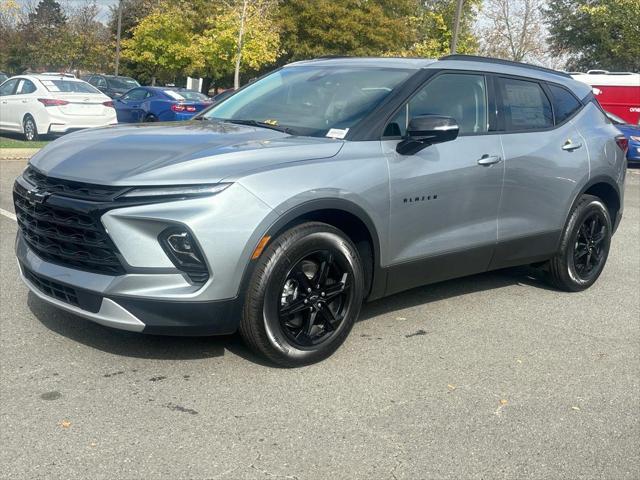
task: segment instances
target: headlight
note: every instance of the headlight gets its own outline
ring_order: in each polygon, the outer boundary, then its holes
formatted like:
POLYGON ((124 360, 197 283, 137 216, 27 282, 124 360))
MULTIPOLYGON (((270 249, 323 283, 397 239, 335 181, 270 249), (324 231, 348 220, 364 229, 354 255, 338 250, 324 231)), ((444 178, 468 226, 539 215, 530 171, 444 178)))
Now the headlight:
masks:
POLYGON ((638 142, 640 142, 640 136, 630 136, 630 140, 638 142))
POLYGON ((219 183, 221 184, 203 185, 169 186, 165 187, 145 187, 135 188, 121 195, 121 197, 132 198, 155 197, 194 197, 214 195, 221 192, 232 184, 230 183, 219 183))

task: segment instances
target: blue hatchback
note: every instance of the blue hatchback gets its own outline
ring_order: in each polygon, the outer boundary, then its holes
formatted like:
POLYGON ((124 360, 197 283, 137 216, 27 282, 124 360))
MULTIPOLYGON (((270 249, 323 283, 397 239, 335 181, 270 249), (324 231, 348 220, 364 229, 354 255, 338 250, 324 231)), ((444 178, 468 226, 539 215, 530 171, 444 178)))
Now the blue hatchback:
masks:
POLYGON ((628 146, 627 159, 629 164, 637 165, 640 166, 640 125, 635 125, 629 124, 619 117, 609 112, 606 113, 609 118, 628 140, 628 146))
POLYGON ((136 87, 113 101, 119 123, 126 123, 189 120, 196 114, 211 104, 210 98, 198 92, 165 87, 136 87))

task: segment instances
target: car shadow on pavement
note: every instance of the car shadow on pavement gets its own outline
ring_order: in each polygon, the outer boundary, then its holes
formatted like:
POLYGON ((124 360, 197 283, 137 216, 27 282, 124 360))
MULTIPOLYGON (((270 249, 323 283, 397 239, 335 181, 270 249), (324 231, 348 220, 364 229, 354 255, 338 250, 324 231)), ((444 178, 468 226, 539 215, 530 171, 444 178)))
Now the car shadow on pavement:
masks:
MULTIPOLYGON (((189 360, 219 357, 228 351, 250 362, 264 366, 278 368, 252 352, 244 345, 238 334, 214 337, 164 336, 142 334, 118 330, 102 326, 51 306, 30 292, 28 298, 28 306, 36 318, 48 329, 81 344, 112 354, 136 358, 172 360, 189 360)), ((494 272, 486 273, 417 288, 375 301, 364 305, 358 321, 366 321, 386 313, 468 294, 515 285, 525 285, 549 289, 536 270, 528 267, 517 267, 494 272)))
POLYGON ((386 313, 448 299, 481 291, 491 290, 514 285, 530 286, 548 290, 555 290, 544 281, 541 271, 529 266, 520 266, 450 280, 425 286, 419 287, 368 303, 364 304, 358 321, 364 321, 386 313))

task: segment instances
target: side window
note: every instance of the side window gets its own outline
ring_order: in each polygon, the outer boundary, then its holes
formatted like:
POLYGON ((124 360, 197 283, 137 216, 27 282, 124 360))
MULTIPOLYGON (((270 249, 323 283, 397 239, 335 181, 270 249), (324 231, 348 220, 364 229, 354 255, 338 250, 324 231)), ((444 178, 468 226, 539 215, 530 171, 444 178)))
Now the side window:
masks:
POLYGON ((550 102, 539 84, 533 81, 519 80, 507 78, 501 78, 502 89, 503 111, 505 119, 505 126, 507 131, 515 131, 541 129, 553 126, 553 116, 550 102))
POLYGON ((22 80, 20 83, 16 92, 16 94, 28 94, 32 93, 36 91, 36 87, 31 81, 27 80, 22 80))
POLYGON ((94 86, 96 86, 98 88, 107 88, 107 84, 106 80, 102 77, 95 77, 96 79, 94 82, 94 86))
POLYGON ((422 115, 434 114, 448 116, 454 118, 459 125, 461 134, 483 133, 488 131, 488 114, 486 84, 484 75, 472 74, 447 73, 438 76, 431 80, 414 95, 405 106, 401 108, 385 128, 384 136, 400 136, 405 135, 407 125, 411 118, 422 115))
POLYGON ((0 96, 5 96, 12 95, 17 83, 18 83, 18 79, 11 79, 9 80, 8 80, 0 86, 0 96))
POLYGON ((145 90, 141 89, 134 89, 129 92, 122 97, 123 100, 128 101, 142 100, 143 99, 147 96, 147 92, 145 90))
POLYGON ((560 124, 573 115, 576 111, 580 109, 582 105, 570 92, 563 88, 558 86, 549 84, 548 86, 552 94, 555 120, 555 124, 560 124))

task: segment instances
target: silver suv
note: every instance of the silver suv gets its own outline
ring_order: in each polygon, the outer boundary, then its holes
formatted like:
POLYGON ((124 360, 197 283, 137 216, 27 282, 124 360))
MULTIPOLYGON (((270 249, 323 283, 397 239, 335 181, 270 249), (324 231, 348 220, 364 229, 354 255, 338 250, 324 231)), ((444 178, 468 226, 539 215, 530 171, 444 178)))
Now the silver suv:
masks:
POLYGON ((23 279, 35 295, 56 306, 110 327, 153 334, 203 335, 239 332, 251 348, 280 365, 297 366, 325 359, 343 343, 358 316, 362 302, 433 282, 515 265, 537 264, 557 288, 575 292, 593 285, 605 265, 612 235, 622 216, 626 142, 596 103, 589 87, 560 72, 504 61, 456 55, 437 60, 380 58, 332 58, 292 63, 250 84, 189 122, 110 127, 75 133, 55 141, 38 153, 15 183, 14 198, 19 227, 16 249, 23 279))

